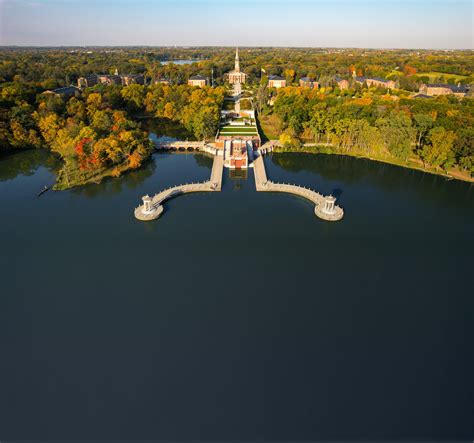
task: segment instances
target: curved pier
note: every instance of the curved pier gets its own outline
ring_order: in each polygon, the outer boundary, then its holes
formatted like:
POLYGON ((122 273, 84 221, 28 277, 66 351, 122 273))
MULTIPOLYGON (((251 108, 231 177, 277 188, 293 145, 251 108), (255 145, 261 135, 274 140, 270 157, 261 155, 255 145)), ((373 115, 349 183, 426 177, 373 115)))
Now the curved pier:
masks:
MULTIPOLYGON (((342 208, 335 204, 336 198, 332 196, 325 196, 311 189, 293 184, 273 182, 267 179, 263 157, 263 153, 273 150, 273 146, 264 146, 263 149, 259 150, 256 157, 253 162, 256 188, 257 192, 276 192, 293 194, 311 201, 315 206, 314 212, 316 216, 324 220, 331 221, 341 220, 344 216, 344 212, 342 208)), ((215 154, 210 180, 204 182, 184 184, 168 188, 156 194, 152 198, 148 195, 142 197, 143 204, 135 208, 134 214, 137 219, 143 221, 149 221, 154 220, 160 217, 164 211, 163 205, 165 201, 176 196, 188 193, 199 192, 217 192, 221 190, 224 161, 224 156, 215 154)))
POLYGON ((152 197, 147 195, 142 198, 144 204, 135 208, 134 214, 137 219, 143 221, 149 221, 154 220, 160 217, 164 210, 163 204, 165 201, 182 194, 197 192, 219 192, 222 186, 223 156, 215 156, 212 169, 210 180, 204 182, 184 184, 168 188, 156 194, 152 197))
POLYGON ((267 179, 264 163, 262 155, 259 155, 254 161, 254 172, 256 188, 257 192, 277 192, 288 193, 302 197, 312 202, 315 206, 315 215, 320 218, 329 221, 337 221, 343 218, 344 214, 343 209, 335 204, 336 199, 332 196, 325 196, 311 189, 297 185, 273 182, 267 179))

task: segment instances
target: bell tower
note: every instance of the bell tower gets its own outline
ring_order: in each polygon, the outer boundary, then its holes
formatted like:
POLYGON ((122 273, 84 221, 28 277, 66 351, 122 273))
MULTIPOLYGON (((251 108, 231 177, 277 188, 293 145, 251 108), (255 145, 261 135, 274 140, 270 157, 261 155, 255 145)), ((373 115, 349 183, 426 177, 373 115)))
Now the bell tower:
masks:
POLYGON ((240 64, 239 57, 238 46, 236 49, 235 64, 235 68, 233 69, 237 72, 240 72, 240 64))

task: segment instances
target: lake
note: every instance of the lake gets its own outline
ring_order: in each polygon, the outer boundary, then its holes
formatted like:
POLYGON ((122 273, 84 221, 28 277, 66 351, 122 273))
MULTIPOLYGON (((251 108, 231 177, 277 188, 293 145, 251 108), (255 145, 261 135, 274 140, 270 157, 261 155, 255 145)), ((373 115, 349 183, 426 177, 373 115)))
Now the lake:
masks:
POLYGON ((222 192, 181 196, 166 203, 162 219, 148 223, 138 222, 132 215, 142 196, 174 184, 208 179, 213 160, 202 154, 158 153, 141 169, 117 179, 64 192, 37 194, 44 185, 53 183, 58 162, 44 151, 27 151, 0 159, 1 262, 0 331, 0 433, 3 440, 159 439, 164 440, 440 440, 471 439, 474 434, 474 309, 472 259, 474 244, 474 198, 473 185, 376 162, 339 156, 300 154, 274 154, 265 158, 268 178, 307 186, 337 196, 346 218, 333 224, 316 218, 311 203, 289 195, 256 193, 252 169, 239 178, 225 173, 222 192))
POLYGON ((178 60, 170 60, 160 61, 162 65, 172 64, 181 65, 185 65, 192 64, 197 62, 206 61, 203 59, 190 59, 184 60, 180 59, 178 60))

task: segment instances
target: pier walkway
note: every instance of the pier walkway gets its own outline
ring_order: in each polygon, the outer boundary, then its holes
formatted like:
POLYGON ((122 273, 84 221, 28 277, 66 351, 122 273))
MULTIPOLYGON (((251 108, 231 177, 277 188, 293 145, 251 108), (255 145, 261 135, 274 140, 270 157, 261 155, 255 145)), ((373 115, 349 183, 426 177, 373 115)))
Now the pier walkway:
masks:
POLYGON ((143 204, 135 208, 134 214, 137 219, 143 221, 149 221, 154 220, 160 217, 164 210, 163 203, 171 198, 187 193, 202 192, 219 192, 222 187, 223 163, 223 157, 215 155, 210 180, 204 182, 183 184, 165 189, 151 197, 147 195, 143 197, 143 204))
POLYGON ((254 161, 254 173, 256 189, 259 192, 277 192, 293 194, 304 198, 312 202, 315 206, 315 215, 322 219, 329 221, 336 221, 342 219, 344 214, 344 210, 335 204, 336 199, 332 196, 325 196, 311 189, 293 184, 279 183, 273 182, 267 179, 263 156, 264 155, 259 155, 254 161))
MULTIPOLYGON (((204 142, 170 142, 156 144, 157 148, 170 149, 196 149, 214 154, 210 180, 197 183, 188 183, 168 188, 156 194, 152 198, 148 195, 142 197, 143 204, 135 208, 134 214, 137 219, 143 221, 150 221, 159 218, 164 210, 164 202, 176 196, 188 193, 201 192, 221 192, 225 155, 223 150, 219 151, 213 146, 204 142)), ((343 209, 335 204, 336 198, 330 195, 325 196, 309 188, 288 183, 279 183, 268 180, 262 155, 272 151, 276 145, 274 142, 268 142, 252 153, 254 158, 253 162, 256 191, 261 192, 275 192, 292 194, 307 199, 315 205, 314 211, 316 216, 327 221, 334 221, 341 220, 344 215, 343 209)))

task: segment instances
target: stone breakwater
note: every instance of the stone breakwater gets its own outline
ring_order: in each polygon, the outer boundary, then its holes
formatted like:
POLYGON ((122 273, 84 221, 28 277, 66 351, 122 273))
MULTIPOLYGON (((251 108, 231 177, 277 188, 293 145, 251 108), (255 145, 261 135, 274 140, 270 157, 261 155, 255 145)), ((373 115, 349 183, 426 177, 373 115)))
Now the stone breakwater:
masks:
POLYGON ((163 203, 172 198, 186 193, 203 192, 220 192, 222 185, 223 161, 223 156, 215 156, 214 159, 210 180, 204 182, 184 184, 168 188, 156 194, 151 198, 148 194, 142 198, 143 204, 135 208, 134 214, 137 219, 143 221, 149 221, 154 220, 160 217, 164 210, 163 203))
POLYGON ((254 161, 254 173, 256 188, 257 192, 277 192, 293 194, 304 198, 312 202, 315 206, 315 215, 320 218, 329 221, 337 221, 343 218, 344 212, 342 208, 335 204, 336 199, 332 196, 325 196, 311 189, 293 184, 279 183, 273 182, 267 179, 263 157, 261 154, 254 161))
MULTIPOLYGON (((263 154, 266 150, 257 151, 257 156, 253 161, 256 190, 259 192, 276 192, 293 194, 311 201, 315 206, 314 212, 316 216, 324 220, 331 221, 341 220, 344 216, 344 212, 342 208, 335 204, 336 200, 334 196, 325 196, 309 188, 287 183, 279 183, 268 180, 263 159, 263 154)), ((142 197, 143 204, 135 208, 134 214, 137 219, 143 221, 149 221, 154 220, 160 217, 164 211, 164 202, 172 198, 183 194, 197 192, 220 192, 222 185, 222 179, 224 163, 224 158, 220 155, 215 155, 210 180, 198 183, 188 183, 168 188, 156 194, 152 197, 148 195, 142 197)))

